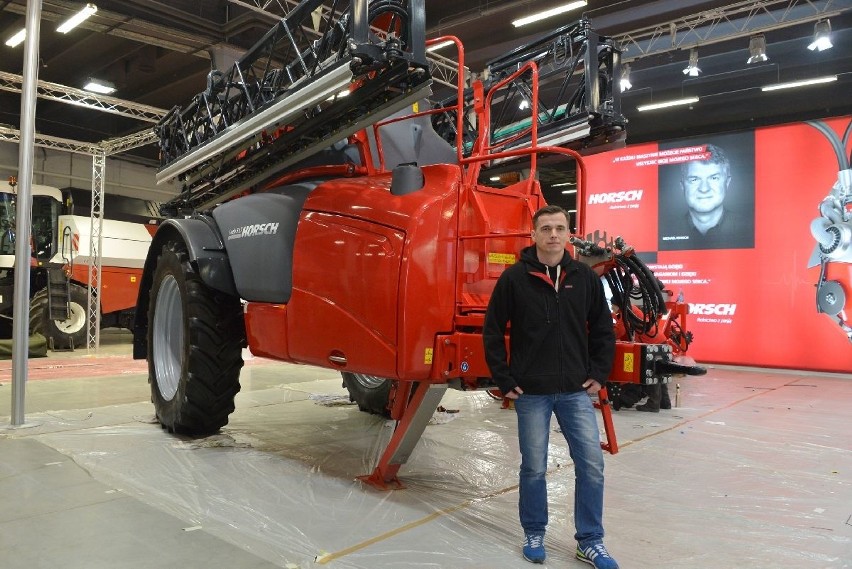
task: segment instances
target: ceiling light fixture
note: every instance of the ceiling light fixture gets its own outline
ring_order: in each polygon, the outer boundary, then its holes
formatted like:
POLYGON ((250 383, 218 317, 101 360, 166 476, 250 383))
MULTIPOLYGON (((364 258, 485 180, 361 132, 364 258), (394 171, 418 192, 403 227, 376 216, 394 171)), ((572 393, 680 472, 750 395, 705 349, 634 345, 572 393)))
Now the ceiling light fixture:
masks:
POLYGON ((110 82, 98 79, 89 79, 85 86, 83 88, 84 90, 107 95, 114 93, 116 90, 115 86, 110 82))
POLYGON ((699 101, 699 97, 689 97, 691 98, 686 98, 651 104, 638 106, 637 110, 641 112, 660 109, 675 106, 687 105, 695 103, 699 101))
POLYGON ((428 52, 432 52, 441 49, 450 45, 454 45, 455 42, 451 40, 447 40, 430 46, 425 50, 428 52))
POLYGON ((683 73, 691 77, 696 77, 702 72, 698 66, 698 56, 697 49, 693 48, 690 52, 689 62, 686 68, 683 69, 683 73))
POLYGON ((821 20, 816 22, 813 42, 808 45, 808 49, 812 51, 814 50, 823 51, 833 47, 833 44, 831 40, 831 28, 829 20, 821 20))
POLYGON ((837 75, 832 76, 827 76, 816 78, 769 85, 764 86, 760 89, 765 92, 774 90, 798 87, 832 82, 837 80, 837 75))
POLYGON ((13 36, 6 40, 5 45, 12 47, 16 47, 21 44, 24 40, 26 36, 26 29, 21 29, 15 34, 13 36))
POLYGON ((57 32, 64 34, 78 26, 81 23, 92 15, 97 12, 97 8, 94 4, 88 3, 83 8, 61 24, 57 29, 57 32))
POLYGON ((586 6, 588 2, 585 0, 579 0, 555 7, 551 9, 536 13, 513 21, 512 24, 514 27, 518 27, 548 18, 565 13, 572 10, 586 6))
POLYGON ((575 189, 571 190, 565 190, 561 191, 561 193, 566 195, 575 194, 577 193, 577 190, 575 189))
POLYGON ((629 64, 625 64, 622 68, 621 73, 621 77, 619 83, 621 92, 627 91, 632 88, 632 84, 630 80, 630 76, 631 70, 629 64))
POLYGON ((525 110, 529 108, 530 108, 530 104, 528 100, 524 99, 522 99, 519 104, 519 109, 521 110, 525 110))
POLYGON ((764 62, 768 60, 768 56, 766 54, 766 42, 764 34, 758 34, 750 37, 749 48, 749 52, 750 56, 747 60, 747 64, 751 64, 760 62, 764 62))

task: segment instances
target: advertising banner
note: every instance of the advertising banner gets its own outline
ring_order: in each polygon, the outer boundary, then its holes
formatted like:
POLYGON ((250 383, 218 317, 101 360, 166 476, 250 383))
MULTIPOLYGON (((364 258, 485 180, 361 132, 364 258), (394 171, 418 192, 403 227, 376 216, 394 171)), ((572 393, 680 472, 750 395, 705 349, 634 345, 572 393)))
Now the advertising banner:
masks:
POLYGON ((640 145, 587 157, 586 228, 605 230, 592 238, 609 240, 621 235, 675 295, 681 295, 690 306, 689 327, 695 337, 688 354, 700 362, 852 373, 852 171, 849 164, 852 133, 852 118, 845 117, 640 145))

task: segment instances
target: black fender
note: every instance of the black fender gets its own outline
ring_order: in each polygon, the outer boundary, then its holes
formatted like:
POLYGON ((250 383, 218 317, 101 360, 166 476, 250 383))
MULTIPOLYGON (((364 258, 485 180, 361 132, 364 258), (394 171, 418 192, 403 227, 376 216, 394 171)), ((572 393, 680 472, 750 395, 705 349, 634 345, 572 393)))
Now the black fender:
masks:
POLYGON ((303 182, 279 187, 230 201, 215 208, 211 213, 223 238, 224 246, 229 258, 237 293, 246 301, 285 304, 289 301, 292 290, 292 267, 296 233, 301 212, 308 195, 318 185, 314 182, 303 182))
POLYGON ((168 219, 161 224, 153 238, 145 262, 138 295, 132 331, 134 335, 133 359, 146 359, 148 350, 147 340, 149 297, 157 260, 164 244, 170 241, 180 241, 186 246, 189 258, 198 274, 207 286, 232 296, 238 296, 232 271, 222 237, 213 219, 206 215, 196 214, 191 217, 179 219, 168 219))

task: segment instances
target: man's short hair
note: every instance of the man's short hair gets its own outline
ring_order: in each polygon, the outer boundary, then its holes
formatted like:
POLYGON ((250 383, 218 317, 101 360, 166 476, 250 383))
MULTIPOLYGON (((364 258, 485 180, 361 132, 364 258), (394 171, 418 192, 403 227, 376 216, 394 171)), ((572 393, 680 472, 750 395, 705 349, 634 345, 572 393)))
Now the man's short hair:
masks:
POLYGON ((537 228, 537 223, 540 217, 544 215, 548 215, 557 214, 561 213, 565 215, 566 220, 570 222, 570 217, 567 211, 560 206, 551 204, 543 207, 536 211, 532 218, 533 224, 533 228, 537 228))
POLYGON ((684 162, 681 165, 681 177, 685 179, 689 169, 689 165, 696 162, 706 164, 719 164, 723 169, 727 177, 730 176, 730 162, 724 150, 720 147, 713 144, 708 144, 706 146, 706 150, 711 156, 705 160, 696 160, 684 162))

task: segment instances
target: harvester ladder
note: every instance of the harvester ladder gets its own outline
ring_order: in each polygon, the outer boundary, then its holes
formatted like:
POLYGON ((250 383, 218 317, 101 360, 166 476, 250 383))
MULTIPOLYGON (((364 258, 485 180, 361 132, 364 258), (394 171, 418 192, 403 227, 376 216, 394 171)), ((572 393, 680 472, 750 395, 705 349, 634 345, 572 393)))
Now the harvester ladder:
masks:
POLYGON ((47 271, 48 313, 50 320, 63 321, 67 320, 70 316, 70 284, 69 279, 61 268, 49 268, 47 271))

